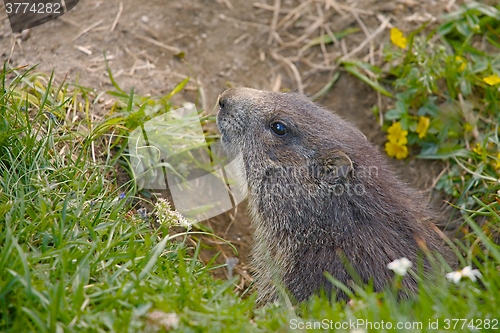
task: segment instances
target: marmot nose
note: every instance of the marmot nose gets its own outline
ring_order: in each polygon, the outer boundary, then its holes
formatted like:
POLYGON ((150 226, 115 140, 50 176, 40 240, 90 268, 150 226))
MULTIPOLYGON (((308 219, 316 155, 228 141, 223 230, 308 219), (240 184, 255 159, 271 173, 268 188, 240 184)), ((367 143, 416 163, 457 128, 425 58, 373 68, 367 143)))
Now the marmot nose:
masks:
POLYGON ((218 99, 219 109, 218 113, 221 114, 228 114, 229 110, 231 107, 231 96, 228 96, 227 91, 229 90, 225 90, 222 94, 220 94, 218 99))
POLYGON ((226 108, 225 107, 227 102, 226 98, 225 98, 220 95, 219 96, 219 105, 220 109, 226 108))
POLYGON ((225 94, 221 94, 218 99, 219 109, 217 113, 217 118, 218 122, 220 117, 221 118, 227 115, 228 103, 227 97, 223 96, 225 94))

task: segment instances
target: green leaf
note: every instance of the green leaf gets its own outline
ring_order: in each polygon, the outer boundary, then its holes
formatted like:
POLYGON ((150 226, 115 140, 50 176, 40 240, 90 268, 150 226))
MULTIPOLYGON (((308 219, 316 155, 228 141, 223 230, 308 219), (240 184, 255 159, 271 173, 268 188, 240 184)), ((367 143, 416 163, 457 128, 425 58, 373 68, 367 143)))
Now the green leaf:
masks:
POLYGON ((340 76, 340 72, 336 71, 331 80, 319 91, 314 95, 311 98, 312 101, 315 101, 327 94, 333 86, 340 76))
POLYGON ((428 151, 423 151, 415 157, 422 159, 449 159, 457 157, 462 157, 466 158, 471 156, 471 154, 469 150, 465 149, 457 149, 455 150, 449 151, 444 151, 432 153, 428 151))
POLYGON ((167 235, 163 238, 161 242, 159 243, 151 250, 152 254, 145 266, 141 271, 138 276, 138 280, 140 281, 144 279, 154 266, 156 264, 159 257, 162 253, 166 245, 167 241, 171 239, 171 237, 167 235))
MULTIPOLYGON (((500 262, 500 252, 497 245, 492 242, 492 240, 487 237, 482 230, 471 217, 466 217, 466 220, 469 225, 474 231, 481 240, 485 246, 491 253, 497 262, 500 262)), ((489 211, 493 214, 498 218, 498 213, 493 210, 489 206, 485 204, 475 196, 473 196, 474 200, 481 206, 485 209, 489 211)))
POLYGON ((167 101, 171 99, 174 95, 180 92, 189 81, 190 79, 190 77, 188 77, 181 82, 168 94, 164 97, 163 96, 162 100, 167 101))
POLYGON ((487 41, 491 43, 494 46, 499 49, 500 49, 500 43, 497 42, 488 36, 486 36, 487 41))
POLYGON ((460 82, 460 89, 462 93, 464 96, 468 96, 472 94, 472 86, 470 81, 465 78, 461 78, 459 82, 460 82))
POLYGON ((391 97, 389 98, 394 98, 394 96, 381 85, 378 82, 374 81, 363 74, 355 67, 351 65, 344 66, 346 71, 359 79, 367 84, 375 90, 386 96, 391 97))
POLYGON ((363 61, 352 59, 354 60, 345 60, 341 63, 345 66, 351 65, 362 69, 365 69, 377 74, 382 74, 383 72, 381 68, 379 67, 363 61))
POLYGON ((114 79, 113 75, 106 56, 106 52, 104 50, 104 58, 107 72, 108 72, 109 77, 112 84, 115 88, 117 90, 121 93, 125 95, 127 94, 125 93, 114 79))
POLYGON ((444 36, 450 33, 453 29, 455 25, 455 21, 452 21, 441 24, 438 28, 436 32, 442 36, 444 36))
MULTIPOLYGON (((323 44, 321 43, 328 44, 333 43, 333 40, 330 34, 324 34, 322 35, 317 37, 313 39, 307 44, 301 48, 300 52, 303 52, 313 46, 323 44)), ((351 34, 359 32, 361 30, 358 28, 349 28, 337 33, 333 33, 334 37, 338 40, 339 40, 351 34)))
POLYGON ((402 111, 398 109, 391 109, 384 114, 384 118, 388 120, 399 120, 402 116, 404 113, 400 112, 402 111))
POLYGON ((464 53, 464 52, 484 57, 488 57, 488 54, 473 47, 467 44, 465 44, 461 41, 446 38, 447 42, 459 53, 461 52, 464 53))

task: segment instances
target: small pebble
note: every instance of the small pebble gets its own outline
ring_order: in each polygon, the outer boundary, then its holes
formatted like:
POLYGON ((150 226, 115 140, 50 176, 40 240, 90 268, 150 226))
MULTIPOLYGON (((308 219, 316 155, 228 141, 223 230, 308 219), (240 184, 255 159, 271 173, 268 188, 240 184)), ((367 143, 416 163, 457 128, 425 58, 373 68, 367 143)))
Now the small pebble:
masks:
POLYGON ((31 30, 30 29, 26 29, 21 32, 21 40, 26 42, 27 38, 28 40, 31 34, 31 30))
POLYGON ((141 21, 146 24, 149 22, 149 18, 145 15, 144 14, 141 18, 141 21))

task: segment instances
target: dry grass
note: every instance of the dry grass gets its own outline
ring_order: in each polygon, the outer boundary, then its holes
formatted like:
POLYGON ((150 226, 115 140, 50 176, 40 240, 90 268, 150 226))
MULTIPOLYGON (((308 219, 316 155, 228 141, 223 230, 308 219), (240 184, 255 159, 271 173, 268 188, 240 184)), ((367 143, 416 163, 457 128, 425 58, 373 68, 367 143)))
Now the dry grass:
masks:
MULTIPOLYGON (((456 10, 462 1, 446 0, 436 2, 426 1, 400 0, 394 2, 355 0, 325 0, 289 1, 275 0, 272 5, 260 2, 252 3, 258 14, 271 14, 269 22, 267 43, 270 47, 268 52, 280 65, 276 70, 283 67, 295 84, 297 91, 303 92, 307 83, 307 78, 313 74, 321 72, 338 72, 340 62, 356 59, 380 66, 383 62, 383 49, 388 40, 388 28, 397 27, 404 31, 409 31, 428 21, 432 23, 441 15, 456 10), (352 31, 357 28, 357 32, 348 33, 340 38, 335 36, 340 33, 352 31)), ((280 75, 274 74, 275 80, 271 85, 274 90, 282 90, 280 75)))

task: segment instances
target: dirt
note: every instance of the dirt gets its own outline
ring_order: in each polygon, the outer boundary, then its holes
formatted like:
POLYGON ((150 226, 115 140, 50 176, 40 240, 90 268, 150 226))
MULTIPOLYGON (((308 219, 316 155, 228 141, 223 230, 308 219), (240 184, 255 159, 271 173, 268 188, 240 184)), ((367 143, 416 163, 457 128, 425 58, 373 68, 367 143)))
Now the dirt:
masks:
MULTIPOLYGON (((11 66, 32 65, 38 64, 38 71, 50 73, 54 69, 56 80, 74 82, 78 76, 81 85, 93 88, 98 92, 113 90, 105 67, 104 51, 116 80, 127 91, 134 87, 136 93, 157 96, 170 92, 180 81, 189 76, 191 81, 175 100, 196 102, 198 107, 214 112, 218 94, 230 86, 247 86, 262 89, 297 90, 299 85, 291 68, 280 56, 293 58, 304 43, 319 35, 315 30, 300 43, 294 43, 314 22, 314 16, 323 16, 335 32, 351 27, 362 27, 359 22, 363 22, 368 33, 374 32, 381 24, 381 15, 406 31, 419 26, 424 20, 433 19, 448 11, 456 9, 460 1, 429 0, 425 1, 401 0, 388 2, 380 0, 311 1, 304 14, 288 28, 278 27, 274 38, 269 39, 273 19, 272 0, 267 4, 262 0, 258 9, 251 1, 240 0, 198 1, 129 0, 115 1, 82 0, 75 8, 60 18, 20 34, 12 34, 2 7, 0 7, 0 62, 8 61, 11 66), (325 2, 339 7, 326 8, 325 2), (276 36, 283 40, 279 44, 276 36)), ((359 127, 369 139, 382 148, 386 139, 370 109, 377 104, 387 107, 388 100, 379 98, 371 88, 343 71, 339 80, 328 94, 317 102, 335 111, 359 127)), ((217 234, 233 244, 238 250, 239 263, 234 271, 244 277, 242 286, 250 281, 248 258, 251 236, 250 222, 243 203, 237 207, 237 213, 230 212, 205 222, 217 234)), ((361 30, 339 44, 324 46, 332 59, 327 58, 318 46, 306 54, 309 60, 330 66, 330 70, 320 70, 309 67, 299 61, 294 61, 300 74, 306 95, 314 95, 333 75, 333 59, 358 46, 368 36, 361 30)), ((405 180, 421 190, 428 190, 442 166, 438 163, 410 159, 406 161, 392 161, 405 180)), ((217 252, 221 252, 219 262, 236 255, 229 247, 217 239, 205 237, 204 242, 209 249, 203 252, 202 257, 205 261, 217 252)), ((388 41, 389 25, 370 44, 376 52, 388 41)), ((282 0, 279 21, 294 8, 305 2, 282 0)), ((370 55, 368 47, 354 56, 362 60, 381 56, 377 53, 370 55)), ((435 204, 440 205, 441 196, 429 191, 429 197, 435 204)), ((107 108, 95 108, 96 114, 103 115, 107 108)), ((227 271, 217 271, 221 278, 227 271)))

